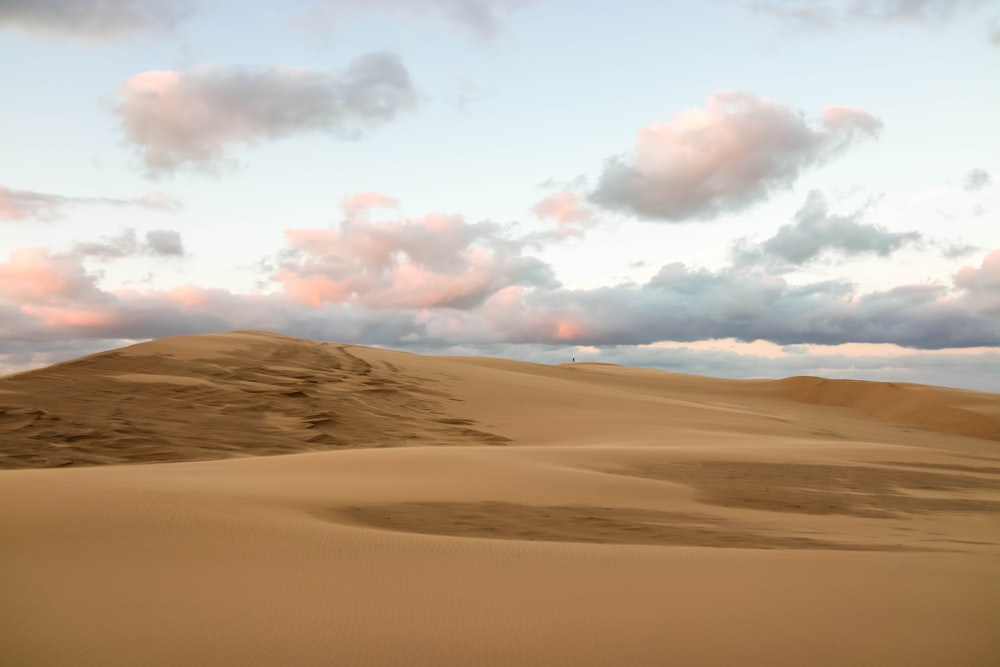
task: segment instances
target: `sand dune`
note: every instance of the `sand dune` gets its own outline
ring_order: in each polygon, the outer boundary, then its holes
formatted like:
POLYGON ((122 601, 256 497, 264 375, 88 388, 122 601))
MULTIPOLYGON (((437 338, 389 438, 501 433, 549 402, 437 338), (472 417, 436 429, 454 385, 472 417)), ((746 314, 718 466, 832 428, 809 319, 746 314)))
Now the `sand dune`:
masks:
POLYGON ((0 379, 0 557, 0 657, 5 664, 126 665, 226 664, 463 665, 646 664, 993 665, 1000 646, 1000 396, 922 386, 800 378, 775 381, 732 381, 599 364, 539 365, 485 358, 435 358, 364 347, 304 341, 258 331, 159 340, 0 379))
POLYGON ((1000 441, 1000 404, 993 395, 978 392, 910 384, 827 379, 814 377, 795 377, 773 382, 765 382, 761 388, 795 400, 814 404, 855 408, 869 414, 896 422, 910 424, 929 430, 1000 441))
POLYGON ((371 363, 352 353, 352 346, 310 342, 264 333, 236 333, 223 335, 166 339, 62 363, 40 370, 0 379, 0 467, 57 467, 67 465, 180 461, 354 447, 380 447, 407 444, 464 444, 504 442, 502 437, 470 428, 464 420, 448 417, 445 394, 436 378, 398 372, 391 362, 380 359, 371 363))

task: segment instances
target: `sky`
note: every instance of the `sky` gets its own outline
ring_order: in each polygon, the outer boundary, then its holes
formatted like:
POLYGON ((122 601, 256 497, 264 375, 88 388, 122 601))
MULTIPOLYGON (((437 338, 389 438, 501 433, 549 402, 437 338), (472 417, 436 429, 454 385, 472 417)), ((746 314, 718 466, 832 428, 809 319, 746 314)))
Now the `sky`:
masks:
POLYGON ((438 354, 492 355, 537 362, 600 361, 733 378, 802 375, 923 383, 1000 392, 1000 7, 998 0, 708 0, 704 2, 553 0, 0 0, 0 373, 15 372, 152 338, 244 329, 438 354))

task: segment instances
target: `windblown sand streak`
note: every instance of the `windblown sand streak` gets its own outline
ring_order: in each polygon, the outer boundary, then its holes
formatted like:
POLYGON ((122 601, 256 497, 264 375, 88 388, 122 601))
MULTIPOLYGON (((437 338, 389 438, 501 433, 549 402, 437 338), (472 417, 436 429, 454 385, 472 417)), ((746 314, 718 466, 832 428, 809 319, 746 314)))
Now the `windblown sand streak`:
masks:
POLYGON ((799 378, 777 381, 730 381, 597 364, 538 365, 483 358, 438 358, 250 332, 160 340, 0 379, 0 467, 0 535, 0 663, 75 665, 284 664, 398 665, 631 664, 993 665, 1000 647, 1000 396, 930 387, 799 378))

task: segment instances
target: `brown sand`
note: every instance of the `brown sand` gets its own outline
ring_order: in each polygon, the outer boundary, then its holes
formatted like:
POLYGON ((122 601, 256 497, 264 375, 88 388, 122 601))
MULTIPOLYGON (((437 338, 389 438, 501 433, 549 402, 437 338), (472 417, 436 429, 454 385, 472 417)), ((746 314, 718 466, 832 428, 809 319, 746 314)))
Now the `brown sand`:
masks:
POLYGON ((246 332, 161 340, 0 379, 0 468, 0 638, 0 663, 15 665, 329 665, 661 665, 666 664, 995 665, 1000 647, 1000 396, 922 386, 796 378, 778 381, 729 381, 598 364, 546 366, 482 358, 438 358, 246 332))

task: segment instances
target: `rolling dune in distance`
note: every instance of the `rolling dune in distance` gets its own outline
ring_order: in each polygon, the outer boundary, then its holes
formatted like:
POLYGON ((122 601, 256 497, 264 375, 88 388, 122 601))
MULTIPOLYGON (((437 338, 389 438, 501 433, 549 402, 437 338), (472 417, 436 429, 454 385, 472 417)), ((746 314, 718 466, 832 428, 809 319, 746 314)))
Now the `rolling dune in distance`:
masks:
POLYGON ((775 665, 996 665, 1000 640, 1000 395, 914 385, 807 378, 734 381, 602 364, 541 365, 490 358, 424 356, 367 347, 301 340, 263 332, 236 332, 156 340, 0 379, 0 663, 15 665, 515 665, 775 665))

